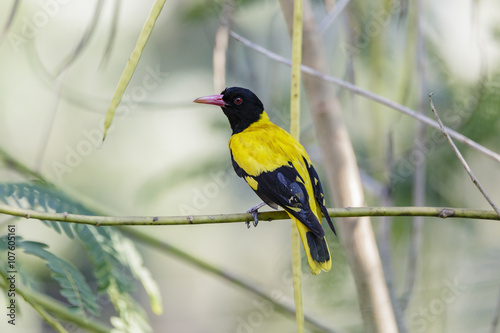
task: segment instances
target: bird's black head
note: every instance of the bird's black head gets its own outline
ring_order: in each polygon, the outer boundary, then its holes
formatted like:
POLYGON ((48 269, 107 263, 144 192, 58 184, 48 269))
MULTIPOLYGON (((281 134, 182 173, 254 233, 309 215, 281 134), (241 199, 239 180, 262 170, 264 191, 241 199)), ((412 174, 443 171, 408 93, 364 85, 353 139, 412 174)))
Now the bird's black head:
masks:
POLYGON ((213 95, 199 98, 193 101, 199 103, 217 105, 221 107, 224 113, 228 118, 234 134, 241 132, 253 123, 259 120, 264 110, 263 104, 253 92, 247 89, 239 87, 230 87, 232 88, 227 88, 218 95, 213 95))

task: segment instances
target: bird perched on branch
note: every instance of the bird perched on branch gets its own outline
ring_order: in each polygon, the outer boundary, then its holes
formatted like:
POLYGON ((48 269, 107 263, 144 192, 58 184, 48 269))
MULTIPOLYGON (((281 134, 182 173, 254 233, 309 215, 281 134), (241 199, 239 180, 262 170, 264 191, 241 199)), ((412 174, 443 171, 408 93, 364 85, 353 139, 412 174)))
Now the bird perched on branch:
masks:
POLYGON ((270 121, 259 98, 248 89, 237 87, 226 88, 220 95, 213 95, 197 98, 194 103, 210 104, 219 106, 227 117, 233 132, 229 142, 229 148, 234 169, 239 177, 243 178, 255 192, 264 202, 251 208, 248 212, 252 213, 255 227, 258 223, 257 210, 265 204, 275 208, 282 207, 296 224, 305 250, 311 272, 316 275, 322 270, 329 271, 331 267, 331 257, 325 236, 325 232, 321 225, 322 215, 326 218, 331 229, 335 234, 335 229, 326 209, 324 196, 320 180, 304 147, 287 132, 270 121))

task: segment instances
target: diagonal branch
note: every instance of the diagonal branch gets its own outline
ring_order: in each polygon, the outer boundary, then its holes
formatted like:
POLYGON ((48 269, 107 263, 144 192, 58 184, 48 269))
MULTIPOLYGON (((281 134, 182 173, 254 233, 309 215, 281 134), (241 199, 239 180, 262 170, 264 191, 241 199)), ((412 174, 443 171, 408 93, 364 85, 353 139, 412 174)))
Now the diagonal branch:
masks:
POLYGON ((166 0, 155 0, 155 2, 147 20, 144 25, 137 41, 134 49, 124 69, 114 93, 107 111, 104 122, 104 126, 103 143, 105 139, 109 128, 110 127, 119 104, 128 85, 134 73, 140 59, 143 51, 150 36, 158 17, 162 10, 166 0))
MULTIPOLYGON (((363 89, 355 85, 350 83, 326 74, 307 66, 303 65, 301 67, 302 72, 309 74, 327 82, 332 83, 343 88, 347 89, 356 94, 386 106, 413 118, 434 128, 440 130, 440 126, 436 121, 409 108, 369 91, 363 89)), ((271 59, 291 67, 291 61, 263 47, 252 42, 233 31, 229 32, 232 37, 248 47, 253 49, 271 59)), ((451 137, 475 149, 500 163, 500 155, 463 135, 449 128, 446 128, 451 137)))
POLYGON ((432 97, 432 92, 429 97, 430 104, 432 111, 436 117, 442 131, 460 161, 473 182, 494 210, 500 217, 500 211, 499 209, 485 190, 474 175, 468 164, 454 143, 448 132, 447 128, 443 124, 433 104, 432 97))

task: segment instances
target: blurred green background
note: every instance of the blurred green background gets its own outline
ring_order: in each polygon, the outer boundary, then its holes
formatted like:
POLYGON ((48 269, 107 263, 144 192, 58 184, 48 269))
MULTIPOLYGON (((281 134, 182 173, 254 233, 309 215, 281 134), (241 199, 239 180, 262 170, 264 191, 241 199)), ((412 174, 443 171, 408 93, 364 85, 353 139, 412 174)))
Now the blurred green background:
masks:
MULTIPOLYGON (((0 38, 0 148, 88 207, 112 215, 182 215, 244 212, 260 200, 233 172, 227 147, 231 131, 221 109, 191 104, 195 98, 214 93, 212 54, 223 1, 167 1, 123 99, 105 143, 101 144, 102 123, 113 92, 153 3, 134 1, 103 2, 46 0, 22 2, 10 29, 0 38), (113 16, 117 19, 113 39, 113 16), (86 33, 89 38, 78 48, 86 33)), ((424 48, 422 72, 417 65, 416 1, 352 1, 322 35, 332 74, 416 110, 422 102, 427 113, 427 94, 433 91, 436 108, 447 125, 492 150, 500 152, 499 77, 500 3, 493 1, 421 1, 420 20, 424 48)), ((423 240, 415 277, 415 288, 403 316, 409 332, 487 332, 494 315, 500 283, 500 223, 491 221, 425 218, 422 231, 423 240)), ((490 209, 448 146, 437 131, 427 128, 421 150, 412 151, 418 124, 411 118, 338 88, 338 94, 364 180, 367 206, 412 205, 413 176, 417 165, 425 165, 425 205, 490 209)), ((152 314, 146 294, 138 287, 135 298, 146 308, 154 332, 286 332, 295 330, 295 319, 279 313, 256 297, 194 267, 141 244, 136 244, 159 286, 164 305, 163 315, 152 314)), ((195 226, 168 226, 139 228, 227 271, 243 275, 276 294, 292 300, 289 221, 277 221, 246 230, 244 223, 195 226)), ((347 265, 339 239, 327 232, 335 264, 330 272, 313 277, 304 263, 304 305, 306 313, 339 332, 363 332, 363 328, 352 275, 347 265)), ((226 85, 249 87, 261 98, 272 121, 288 129, 290 69, 229 38, 226 85)), ((290 40, 278 2, 269 0, 235 1, 231 29, 286 58, 291 54, 290 40)), ((50 250, 78 266, 83 272, 90 267, 79 246, 36 221, 15 221, 19 237, 49 244, 50 250)), ((395 218, 389 232, 394 289, 399 298, 406 287, 411 229, 411 218, 395 218)), ((500 203, 500 169, 497 162, 458 143, 459 148, 493 199, 500 203)), ((21 253, 17 256, 44 293, 61 298, 44 263, 21 253)), ((303 98, 301 139, 322 177, 323 165, 307 103, 303 98)), ((25 303, 15 329, 0 319, 1 332, 52 332, 25 303)), ((21 182, 31 180, 0 160, 0 183, 21 182)), ((0 2, 0 26, 6 24, 13 2, 0 2)), ((318 23, 328 15, 323 2, 313 1, 318 23)), ((381 218, 372 219, 375 232, 381 231, 381 218)), ((2 215, 3 224, 14 222, 2 215)), ((103 300, 104 309, 111 307, 103 300)))

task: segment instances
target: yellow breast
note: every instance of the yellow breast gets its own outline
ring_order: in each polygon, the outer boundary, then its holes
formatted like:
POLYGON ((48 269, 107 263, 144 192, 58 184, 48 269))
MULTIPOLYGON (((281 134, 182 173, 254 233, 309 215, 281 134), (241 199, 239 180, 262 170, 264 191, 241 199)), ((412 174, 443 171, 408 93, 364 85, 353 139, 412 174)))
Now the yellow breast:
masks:
POLYGON ((272 171, 281 166, 286 165, 292 162, 302 176, 307 171, 303 157, 310 163, 308 155, 302 146, 288 133, 284 130, 270 122, 267 115, 264 111, 259 121, 255 122, 243 131, 232 136, 229 141, 229 148, 236 163, 248 174, 255 177, 265 171, 272 171))

